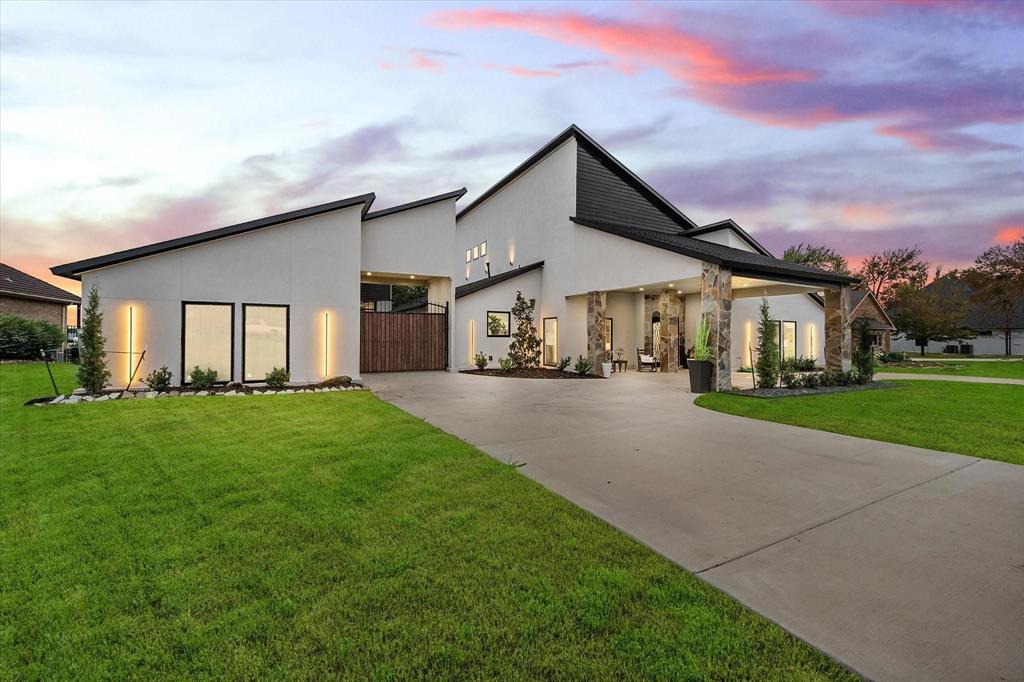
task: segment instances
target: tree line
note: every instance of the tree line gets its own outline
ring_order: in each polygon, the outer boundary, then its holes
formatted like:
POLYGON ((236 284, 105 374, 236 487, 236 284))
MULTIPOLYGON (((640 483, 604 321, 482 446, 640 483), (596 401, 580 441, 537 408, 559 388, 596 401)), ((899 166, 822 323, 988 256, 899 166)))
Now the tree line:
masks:
POLYGON ((977 306, 986 313, 992 327, 1003 330, 1006 355, 1011 351, 1011 330, 1014 319, 1024 306, 1024 236, 1010 244, 992 246, 979 255, 971 267, 943 272, 941 266, 932 267, 923 257, 922 250, 917 246, 887 250, 869 255, 857 270, 851 270, 847 259, 828 246, 802 243, 786 248, 783 260, 856 277, 856 287, 871 292, 885 308, 900 334, 915 341, 923 349, 929 341, 949 341, 973 338, 976 331, 963 325, 965 317, 972 306, 977 306))

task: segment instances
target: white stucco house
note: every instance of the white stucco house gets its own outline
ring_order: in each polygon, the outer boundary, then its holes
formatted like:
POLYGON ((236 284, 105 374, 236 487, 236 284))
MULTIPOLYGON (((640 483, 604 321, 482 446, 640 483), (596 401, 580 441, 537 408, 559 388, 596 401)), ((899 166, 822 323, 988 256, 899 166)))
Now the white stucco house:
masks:
POLYGON ((517 290, 536 301, 543 364, 554 365, 560 357, 585 355, 596 363, 619 350, 634 370, 638 348, 659 358, 661 371, 675 371, 694 337, 701 314, 708 314, 717 355, 714 385, 728 389, 732 370, 749 364, 760 300, 768 296, 785 356, 814 356, 833 368, 850 366, 849 295, 850 277, 777 260, 731 219, 700 227, 577 127, 572 125, 469 204, 456 210, 464 189, 373 212, 373 193, 55 267, 51 271, 100 289, 116 386, 164 364, 185 380, 191 367, 214 368, 223 380, 261 382, 271 367, 288 367, 294 381, 317 381, 327 376, 348 375, 357 380, 370 371, 469 368, 477 352, 496 360, 508 353, 510 314, 517 290), (363 305, 361 294, 369 285, 412 284, 427 286, 427 302, 412 312, 384 311, 378 301, 363 305))

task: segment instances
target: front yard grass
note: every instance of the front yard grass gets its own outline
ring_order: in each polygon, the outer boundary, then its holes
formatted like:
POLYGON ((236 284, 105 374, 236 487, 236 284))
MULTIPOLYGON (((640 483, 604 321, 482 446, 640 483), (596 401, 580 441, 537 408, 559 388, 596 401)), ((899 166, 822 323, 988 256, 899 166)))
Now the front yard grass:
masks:
POLYGON ((914 374, 930 374, 1000 378, 1024 379, 1024 360, 992 361, 942 361, 940 365, 927 367, 901 366, 895 367, 885 364, 879 364, 877 372, 907 373, 914 374))
MULTIPOLYGON (((844 668, 670 562, 477 449, 365 393, 161 399, 30 408, 21 402, 51 392, 41 364, 0 365, 0 612, 0 677, 7 679, 190 678, 387 679, 854 679, 844 668)), ((58 382, 65 391, 73 385, 72 367, 58 366, 58 382)))
POLYGON ((829 394, 816 396, 761 399, 716 393, 702 395, 696 401, 697 405, 725 413, 823 430, 877 440, 957 453, 1024 465, 1024 386, 915 380, 899 382, 899 387, 885 390, 829 394))

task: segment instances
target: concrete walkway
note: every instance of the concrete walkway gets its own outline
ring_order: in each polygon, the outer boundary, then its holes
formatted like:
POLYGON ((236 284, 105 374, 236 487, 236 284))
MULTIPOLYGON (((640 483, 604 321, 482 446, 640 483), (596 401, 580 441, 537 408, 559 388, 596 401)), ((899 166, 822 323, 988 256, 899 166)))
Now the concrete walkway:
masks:
POLYGON ((365 381, 379 396, 476 445, 498 459, 525 461, 522 472, 643 542, 869 678, 893 680, 1024 680, 1024 467, 719 414, 696 407, 686 390, 687 374, 638 374, 632 371, 606 380, 530 380, 438 373, 368 375, 365 381))
POLYGON ((879 372, 874 376, 878 380, 930 380, 975 383, 1024 385, 1024 379, 967 376, 943 374, 909 373, 879 372))

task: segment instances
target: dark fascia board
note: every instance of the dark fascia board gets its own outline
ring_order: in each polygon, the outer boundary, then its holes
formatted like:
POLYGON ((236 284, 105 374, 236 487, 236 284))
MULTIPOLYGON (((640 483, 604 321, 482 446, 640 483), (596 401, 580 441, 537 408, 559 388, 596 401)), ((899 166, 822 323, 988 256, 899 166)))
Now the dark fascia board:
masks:
POLYGON ((565 142, 574 137, 585 145, 597 158, 608 166, 648 199, 674 217, 682 230, 697 228, 696 223, 686 216, 677 208, 619 161, 575 124, 572 124, 567 128, 474 200, 456 215, 457 221, 509 184, 536 164, 565 142))
POLYGON ((545 261, 540 261, 530 264, 483 279, 456 287, 455 294, 456 299, 472 294, 539 268, 543 267, 545 261))
MULTIPOLYGON (((823 285, 829 287, 854 283, 855 278, 823 271, 806 273, 796 272, 784 262, 780 261, 780 265, 747 263, 703 251, 697 245, 689 246, 678 243, 667 243, 662 239, 637 233, 622 226, 574 217, 570 217, 570 221, 577 224, 700 260, 729 267, 735 275, 763 278, 767 277, 795 284, 810 285, 823 285)), ((696 242, 700 240, 690 238, 688 234, 663 236, 687 239, 696 242)), ((708 243, 719 249, 738 251, 721 245, 708 243)))
POLYGON ((456 201, 466 194, 467 190, 464 186, 461 189, 403 204, 375 211, 365 214, 363 221, 368 221, 407 210, 413 209, 450 199, 455 199, 456 201))
POLYGON ((206 231, 178 238, 53 267, 50 269, 53 274, 77 280, 81 280, 81 273, 92 270, 204 243, 223 238, 270 227, 363 204, 362 214, 363 218, 376 196, 372 192, 328 203, 206 231))

